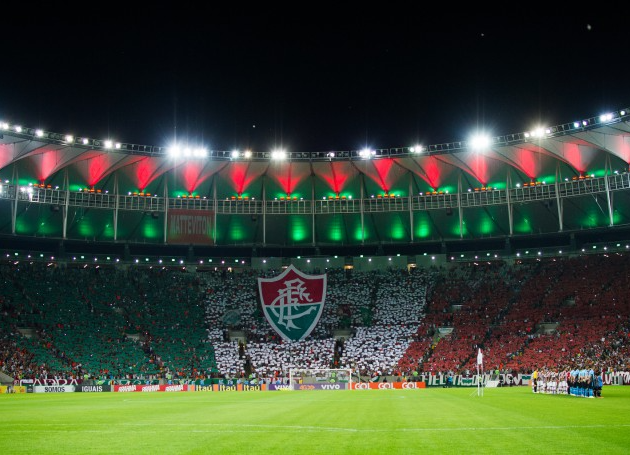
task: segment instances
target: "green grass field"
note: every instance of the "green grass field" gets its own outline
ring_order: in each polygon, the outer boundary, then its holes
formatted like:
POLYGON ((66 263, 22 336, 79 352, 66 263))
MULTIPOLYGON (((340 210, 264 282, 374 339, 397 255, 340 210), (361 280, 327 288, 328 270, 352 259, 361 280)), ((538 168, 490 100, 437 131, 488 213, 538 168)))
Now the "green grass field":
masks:
POLYGON ((50 453, 101 454, 206 454, 210 453, 343 454, 479 453, 489 454, 630 453, 630 387, 609 386, 604 388, 602 399, 589 399, 566 396, 534 395, 528 387, 486 389, 483 397, 476 397, 476 389, 375 390, 355 391, 147 393, 87 393, 0 395, 0 454, 46 454, 50 453))

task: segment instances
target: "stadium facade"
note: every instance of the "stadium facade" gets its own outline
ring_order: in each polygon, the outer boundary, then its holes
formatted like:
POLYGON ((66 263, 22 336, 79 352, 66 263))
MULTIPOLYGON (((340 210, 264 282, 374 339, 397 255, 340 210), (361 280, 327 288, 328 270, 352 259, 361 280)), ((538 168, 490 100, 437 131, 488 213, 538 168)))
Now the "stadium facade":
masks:
POLYGON ((622 242, 630 238, 630 109, 620 109, 597 117, 581 118, 569 123, 475 141, 387 149, 326 152, 205 151, 192 144, 180 144, 179 149, 128 144, 49 132, 0 121, 0 238, 4 249, 39 250, 59 254, 69 251, 102 252, 124 256, 143 255, 182 256, 188 259, 206 257, 389 254, 441 254, 448 257, 460 252, 495 251, 510 255, 520 248, 539 247, 574 249, 600 242, 622 242))

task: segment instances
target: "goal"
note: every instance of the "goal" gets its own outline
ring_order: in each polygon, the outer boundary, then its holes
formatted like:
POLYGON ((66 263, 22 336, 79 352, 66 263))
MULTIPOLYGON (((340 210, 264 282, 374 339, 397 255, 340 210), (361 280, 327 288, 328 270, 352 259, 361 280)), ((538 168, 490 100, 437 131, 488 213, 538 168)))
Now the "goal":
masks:
POLYGON ((349 389, 351 388, 350 384, 353 382, 351 369, 289 369, 289 378, 290 388, 293 390, 301 390, 305 389, 299 386, 304 385, 312 385, 314 386, 318 384, 324 385, 337 384, 348 384, 345 388, 349 389))

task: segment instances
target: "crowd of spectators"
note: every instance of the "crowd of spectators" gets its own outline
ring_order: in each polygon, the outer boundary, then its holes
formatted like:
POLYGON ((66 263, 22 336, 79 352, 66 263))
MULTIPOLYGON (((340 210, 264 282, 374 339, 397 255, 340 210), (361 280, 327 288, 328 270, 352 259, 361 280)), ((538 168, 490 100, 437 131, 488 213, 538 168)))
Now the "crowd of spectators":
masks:
POLYGON ((328 282, 326 301, 318 326, 306 339, 298 342, 285 342, 266 321, 258 297, 257 277, 276 277, 281 271, 207 271, 194 273, 179 269, 139 267, 119 268, 74 267, 43 263, 3 262, 0 266, 0 369, 13 377, 52 376, 102 378, 166 378, 243 377, 253 374, 265 379, 286 376, 290 368, 351 368, 365 375, 408 375, 413 372, 462 373, 474 371, 477 349, 483 349, 485 369, 516 373, 545 367, 558 370, 589 365, 602 371, 630 369, 630 299, 625 291, 630 273, 630 255, 605 254, 507 263, 500 261, 454 264, 438 267, 362 272, 342 269, 326 270, 328 282))

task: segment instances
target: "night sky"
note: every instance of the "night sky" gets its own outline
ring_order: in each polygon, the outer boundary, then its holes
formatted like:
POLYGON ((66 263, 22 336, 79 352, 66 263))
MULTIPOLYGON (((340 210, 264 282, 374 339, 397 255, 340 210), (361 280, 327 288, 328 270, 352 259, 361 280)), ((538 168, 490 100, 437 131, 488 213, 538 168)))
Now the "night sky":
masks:
POLYGON ((305 152, 400 147, 465 140, 477 127, 496 135, 526 131, 538 125, 556 125, 630 106, 628 39, 623 13, 611 12, 604 18, 578 14, 553 17, 475 16, 464 18, 422 16, 404 10, 341 17, 331 14, 303 15, 282 19, 269 14, 242 16, 205 15, 183 22, 165 10, 155 14, 138 9, 125 14, 125 23, 113 19, 117 14, 58 19, 46 15, 3 24, 0 81, 0 119, 30 127, 94 138, 146 145, 168 146, 176 136, 178 141, 215 150, 250 149, 264 151, 276 147, 305 152))

